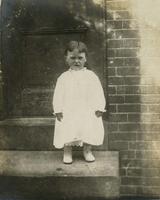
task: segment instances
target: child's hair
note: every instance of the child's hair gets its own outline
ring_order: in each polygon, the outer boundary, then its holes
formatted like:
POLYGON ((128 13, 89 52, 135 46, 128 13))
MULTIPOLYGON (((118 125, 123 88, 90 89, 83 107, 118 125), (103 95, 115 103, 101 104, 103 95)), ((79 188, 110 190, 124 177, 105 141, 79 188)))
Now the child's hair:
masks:
POLYGON ((70 52, 74 50, 74 49, 78 49, 80 53, 84 52, 86 55, 87 57, 88 52, 86 44, 80 41, 70 41, 67 46, 65 50, 65 55, 67 55, 67 52, 70 51, 70 52))

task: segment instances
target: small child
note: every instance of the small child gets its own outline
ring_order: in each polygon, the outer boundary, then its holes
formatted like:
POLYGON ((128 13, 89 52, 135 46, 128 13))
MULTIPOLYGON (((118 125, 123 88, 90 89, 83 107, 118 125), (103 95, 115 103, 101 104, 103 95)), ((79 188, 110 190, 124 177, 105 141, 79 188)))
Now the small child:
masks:
POLYGON ((103 112, 105 112, 105 99, 103 90, 100 82, 97 76, 93 71, 89 70, 84 66, 87 60, 87 49, 86 45, 82 42, 75 41, 71 41, 68 45, 65 52, 65 59, 68 66, 69 70, 61 74, 57 81, 54 93, 53 100, 53 106, 54 112, 56 119, 55 126, 54 141, 53 143, 56 148, 64 148, 64 152, 63 161, 66 165, 72 163, 72 146, 83 146, 83 152, 84 158, 87 162, 91 162, 96 161, 91 149, 92 145, 100 145, 103 143, 104 135, 104 129, 102 119, 103 112))

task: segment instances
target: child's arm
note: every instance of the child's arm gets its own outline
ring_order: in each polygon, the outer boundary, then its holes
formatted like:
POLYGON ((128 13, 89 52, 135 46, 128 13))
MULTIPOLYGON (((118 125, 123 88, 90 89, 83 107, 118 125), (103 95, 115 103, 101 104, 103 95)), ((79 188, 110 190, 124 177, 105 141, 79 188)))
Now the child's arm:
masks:
POLYGON ((103 114, 103 112, 106 112, 105 108, 106 102, 104 92, 100 81, 97 75, 95 74, 94 73, 94 78, 93 82, 94 80, 93 87, 94 97, 93 99, 95 107, 95 113, 97 117, 101 117, 103 114))
POLYGON ((63 117, 63 103, 64 89, 64 85, 63 80, 60 76, 57 80, 57 81, 54 92, 53 99, 53 103, 52 101, 54 113, 58 121, 61 121, 63 117))

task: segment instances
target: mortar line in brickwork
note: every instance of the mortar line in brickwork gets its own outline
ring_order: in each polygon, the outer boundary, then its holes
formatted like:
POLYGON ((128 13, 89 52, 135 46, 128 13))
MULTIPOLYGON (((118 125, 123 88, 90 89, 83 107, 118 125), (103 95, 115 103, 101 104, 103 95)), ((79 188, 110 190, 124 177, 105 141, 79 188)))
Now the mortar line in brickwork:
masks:
MULTIPOLYGON (((121 183, 120 187, 127 187, 125 186, 133 188, 132 187, 136 188, 134 187, 138 188, 142 186, 140 185, 134 185, 130 184, 132 185, 124 184, 126 185, 122 184, 121 183)), ((152 198, 154 199, 149 199, 152 200, 158 200, 160 199, 156 199, 152 198)), ((127 176, 120 176, 124 178, 125 177, 127 176)), ((141 200, 145 200, 144 199, 145 198, 141 199, 141 200)), ((127 194, 125 193, 124 193, 125 195, 127 194)), ((150 200, 148 199, 147 199, 146 200, 150 200)), ((128 195, 130 195, 129 193, 128 195)), ((131 199, 133 200, 133 198, 131 199)), ((144 187, 144 186, 143 185, 143 187, 144 187)), ((136 194, 135 193, 135 195, 136 195, 136 194)), ((125 199, 126 199, 126 198, 125 197, 125 199)), ((135 198, 135 200, 136 200, 136 199, 135 198)), ((138 200, 138 199, 137 198, 137 200, 138 200)), ((139 198, 139 200, 140 200, 140 199, 139 198)))
MULTIPOLYGON (((116 69, 123 68, 128 68, 133 67, 131 68, 138 67, 140 69, 141 69, 141 65, 137 65, 139 64, 135 65, 121 64, 120 65, 115 62, 117 62, 116 59, 112 58, 111 59, 109 58, 110 59, 107 65, 108 68, 118 68, 116 69)), ((144 79, 145 78, 150 78, 148 77, 152 78, 151 77, 150 75, 143 75, 142 73, 144 79)), ((124 59, 123 57, 122 59, 124 59)))
MULTIPOLYGON (((121 177, 129 177, 127 178, 132 177, 139 178, 139 175, 129 175, 127 174, 124 176, 121 177)), ((141 175, 141 177, 142 177, 142 176, 141 175)))
MULTIPOLYGON (((158 131, 148 131, 146 129, 144 134, 153 134, 151 133, 155 134, 153 133, 158 134, 159 133, 159 129, 158 131)), ((137 135, 138 134, 142 134, 144 132, 142 131, 135 131, 137 135)), ((151 151, 158 151, 156 150, 150 150, 151 151)), ((149 151, 149 150, 148 150, 148 151, 149 151)))
MULTIPOLYGON (((158 94, 154 93, 156 94, 150 94, 146 93, 146 94, 141 93, 137 94, 139 93, 127 94, 125 93, 126 96, 134 96, 132 95, 136 96, 134 95, 140 96, 140 95, 144 97, 154 97, 155 96, 160 97, 160 94, 156 93, 158 94)), ((125 94, 120 94, 122 93, 118 94, 108 94, 114 96, 120 95, 120 96, 125 94)), ((157 102, 156 104, 158 104, 157 102)), ((153 102, 152 101, 152 103, 153 103, 153 102)), ((154 104, 155 104, 155 103, 154 102, 154 104)), ((159 104, 160 104, 160 103, 159 102, 159 104)))
MULTIPOLYGON (((118 122, 118 125, 124 124, 128 124, 126 125, 131 124, 133 124, 131 125, 136 124, 151 124, 149 123, 135 122, 131 122, 126 121, 122 122, 118 122)), ((117 124, 117 122, 109 121, 109 124, 117 124)), ((134 133, 138 131, 133 131, 134 133)), ((159 125, 160 123, 160 122, 158 123, 159 125)), ((118 111, 118 113, 119 113, 119 112, 118 111)), ((125 114, 126 114, 126 113, 125 112, 125 114)), ((156 124, 157 124, 157 123, 156 122, 156 124)), ((114 132, 114 131, 113 130, 113 132, 114 132)), ((123 132, 123 131, 122 130, 122 132, 123 132)))
MULTIPOLYGON (((130 9, 116 9, 108 8, 108 13, 114 13, 119 12, 117 13, 124 12, 132 13, 132 10, 130 9)), ((127 19, 136 19, 132 17, 133 18, 124 18, 127 19)), ((109 4, 106 3, 106 6, 109 7, 109 4)), ((116 1, 116 3, 117 3, 117 2, 116 1)))
MULTIPOLYGON (((110 135, 114 134, 112 135, 117 134, 124 134, 125 132, 125 134, 129 132, 127 131, 113 131, 110 133, 108 134, 110 135)), ((137 133, 137 131, 129 131, 130 134, 136 135, 137 133)), ((132 150, 122 150, 125 151, 134 151, 132 150)), ((127 139, 126 141, 128 141, 127 139)), ((117 140, 116 139, 116 141, 117 141, 117 140)), ((123 139, 123 141, 124 141, 124 140, 123 139)), ((132 141, 133 141, 133 140, 132 139, 132 141)), ((135 140, 134 139, 134 141, 135 141, 135 140)))
MULTIPOLYGON (((129 42, 137 42, 138 45, 140 42, 139 38, 109 38, 108 37, 107 42, 111 42, 109 43, 114 42, 116 43, 121 42, 121 44, 125 45, 124 44, 124 43, 129 42)), ((135 46, 131 47, 127 47, 130 48, 134 48, 132 49, 137 48, 140 46, 136 47, 138 46, 135 46)), ((154 48, 149 48, 152 49, 158 49, 158 47, 152 47, 154 48)), ((124 48, 128 48, 126 47, 121 47, 124 48)))
MULTIPOLYGON (((119 69, 126 68, 128 69, 133 68, 140 69, 142 68, 138 65, 139 66, 134 66, 122 65, 124 66, 120 65, 121 66, 117 65, 113 65, 115 66, 108 64, 108 68, 111 69, 116 69, 121 70, 119 69)), ((108 77, 115 77, 119 76, 120 77, 124 77, 124 75, 108 75, 108 77)), ((136 77, 134 76, 139 76, 139 73, 138 75, 134 74, 132 75, 125 75, 125 77, 128 76, 126 77, 131 76, 132 78, 132 76, 136 77)))
POLYGON ((130 51, 130 49, 137 50, 141 48, 139 47, 109 47, 108 45, 108 49, 111 49, 109 50, 114 49, 112 50, 116 49, 115 50, 117 49, 120 50, 118 49, 123 50, 129 49, 130 51))
POLYGON ((124 19, 119 18, 117 19, 108 19, 105 21, 109 22, 113 22, 111 21, 116 22, 114 21, 118 22, 116 21, 123 21, 121 22, 126 21, 134 21, 138 22, 138 20, 134 18, 130 19, 126 19, 128 18, 124 19))
MULTIPOLYGON (((114 143, 119 142, 129 142, 129 140, 119 139, 117 139, 111 142, 116 142, 114 143)), ((130 159, 136 160, 135 159, 137 160, 137 158, 129 158, 130 159)), ((135 151, 133 150, 128 150, 128 149, 125 151, 135 151)), ((128 158, 123 158, 123 160, 127 160, 128 158)), ((120 150, 123 151, 125 150, 120 150)), ((132 139, 131 141, 133 141, 132 139)))
MULTIPOLYGON (((128 133, 128 132, 132 134, 144 134, 144 132, 142 131, 130 131, 126 130, 128 131, 112 131, 112 132, 108 134, 112 135, 110 134, 119 134, 128 133)), ((155 134, 153 133, 157 134, 160 132, 158 131, 153 131, 147 132, 145 131, 146 134, 153 134, 151 133, 155 134)), ((138 139, 134 140, 134 142, 139 142, 143 140, 141 139, 138 139)), ((147 141, 151 141, 149 140, 144 140, 147 141)), ((158 150, 154 150, 152 151, 156 151, 158 150)), ((118 122, 121 123, 122 125, 122 122, 118 122)), ((160 143, 160 140, 158 140, 159 141, 160 143)), ((141 151, 143 151, 142 149, 141 151)))
MULTIPOLYGON (((111 93, 107 94, 111 97, 111 96, 115 97, 119 96, 117 97, 121 96, 120 97, 130 96, 131 97, 137 95, 135 96, 140 96, 140 94, 134 94, 136 93, 130 94, 125 94, 127 93, 123 94, 125 93, 121 94, 122 93, 116 94, 109 94, 111 93)), ((132 102, 127 102, 130 103, 132 104, 132 102)), ((160 96, 160 95, 159 94, 159 96, 160 96)), ((140 103, 141 103, 141 102, 140 101, 140 103)), ((157 104, 158 104, 158 103, 157 102, 157 104)))
MULTIPOLYGON (((122 178, 126 177, 127 178, 134 178, 132 177, 136 178, 149 179, 147 180, 153 179, 157 179, 155 180, 159 179, 158 180, 160 179, 158 176, 146 176, 140 175, 142 176, 134 175, 130 176, 132 175, 124 175, 126 176, 121 176, 122 178)), ((153 187, 151 185, 149 186, 145 186, 148 187, 153 187)), ((160 186, 158 187, 159 189, 160 187, 160 186)), ((154 199, 150 199, 153 200, 154 200, 154 199)), ((159 200, 158 198, 157 200, 159 200)), ((143 187, 144 187, 144 186, 143 185, 143 187)), ((156 200, 157 199, 155 199, 155 200, 156 200)))
MULTIPOLYGON (((144 167, 138 166, 130 166, 129 169, 142 169, 144 167)), ((120 169, 126 169, 128 168, 124 166, 122 167, 121 165, 120 169)), ((130 150, 129 149, 129 151, 130 151, 130 150)), ((125 176, 124 175, 124 177, 125 177, 125 176)))
MULTIPOLYGON (((154 61, 154 59, 160 59, 160 56, 151 56, 147 55, 149 56, 145 55, 147 56, 141 56, 140 59, 144 59, 148 60, 152 61, 150 60, 154 61)), ((150 50, 149 48, 150 52, 154 50, 154 51, 158 51, 160 49, 156 48, 150 48, 150 50)), ((147 48, 147 47, 146 46, 146 48, 147 48)))
MULTIPOLYGON (((110 8, 108 7, 112 4, 109 4, 114 2, 111 2, 107 1, 106 5, 107 5, 109 12, 114 12, 115 11, 122 12, 120 11, 125 12, 123 11, 127 12, 125 11, 131 11, 131 9, 127 9, 125 8, 121 9, 115 8, 110 8)), ((115 4, 119 2, 117 1, 113 3, 115 3, 115 4)))
MULTIPOLYGON (((120 28, 118 29, 112 28, 110 32, 117 31, 138 31, 140 29, 136 28, 120 28)), ((144 30, 152 30, 150 29, 141 29, 144 30)), ((132 39, 132 37, 129 38, 132 39)), ((137 38, 138 38, 138 37, 137 36, 137 38)))
MULTIPOLYGON (((130 32, 135 31, 136 31, 137 33, 138 29, 112 29, 110 32, 114 33, 124 31, 130 32)), ((116 37, 118 40, 118 36, 121 36, 120 40, 121 39, 139 39, 139 36, 133 37, 123 37, 123 33, 120 34, 122 35, 114 36, 116 40, 116 37)), ((113 36, 107 39, 112 39, 113 38, 114 40, 113 36)), ((144 38, 145 38, 145 37, 144 36, 144 38)))
MULTIPOLYGON (((129 56, 125 57, 118 57, 114 56, 116 57, 110 56, 107 57, 110 59, 119 58, 120 59, 133 58, 139 58, 139 56, 135 56, 137 57, 133 56, 135 57, 127 57, 129 56)), ((151 56, 151 58, 152 58, 152 57, 151 56)))
MULTIPOLYGON (((112 19, 108 20, 110 19, 106 20, 106 22, 115 21, 115 22, 120 21, 136 21, 136 18, 131 18, 133 19, 129 18, 119 18, 115 19, 112 19)), ((113 13, 112 11, 112 13, 110 12, 112 15, 113 13)))
MULTIPOLYGON (((114 31, 119 31, 123 30, 128 31, 139 31, 139 30, 138 26, 137 28, 128 27, 130 28, 125 28, 121 27, 123 28, 111 28, 111 32, 114 31)), ((151 28, 145 28, 141 27, 141 32, 142 30, 145 31, 153 31, 153 29, 151 28)), ((145 38, 144 36, 143 38, 145 38)), ((132 38, 132 37, 131 36, 131 38, 132 38)), ((138 37, 137 36, 137 38, 138 38, 138 37)))
MULTIPOLYGON (((136 169, 149 170, 159 169, 159 167, 132 167, 132 169, 136 169)), ((119 169, 126 169, 122 167, 122 168, 119 169)), ((159 185, 158 187, 160 187, 159 185)))
MULTIPOLYGON (((119 122, 115 121, 109 121, 109 123, 114 124, 118 124, 116 123, 123 124, 136 124, 138 123, 135 121, 117 121, 119 122)), ((137 131, 133 130, 134 131, 129 131, 132 133, 137 133, 137 131)), ((119 113, 118 111, 117 115, 122 114, 128 114, 126 113, 119 113)), ((127 132, 123 130, 124 131, 118 131, 118 133, 121 132, 119 133, 127 132)), ((117 133, 117 131, 113 131, 113 133, 117 133)), ((144 122, 137 122, 140 123, 140 124, 144 122)), ((137 114, 139 114, 138 112, 137 114)), ((139 130, 138 132, 140 132, 139 130)), ((112 116, 112 113, 111 114, 112 116)), ((114 114, 115 114, 115 113, 114 112, 114 114)), ((135 114, 135 113, 134 112, 134 114, 135 114)))
POLYGON ((126 2, 126 0, 106 0, 106 4, 108 2, 115 2, 113 3, 122 2, 126 2))
MULTIPOLYGON (((141 87, 147 86, 145 87, 153 86, 151 85, 142 84, 140 85, 122 85, 118 84, 120 85, 115 85, 109 84, 109 87, 116 87, 118 86, 123 87, 127 86, 125 87, 138 87, 136 86, 140 87, 143 86, 141 87)), ((141 93, 141 91, 137 91, 137 93, 135 92, 131 94, 133 94, 137 95, 138 94, 142 94, 140 95, 144 94, 143 90, 141 93)), ((127 94, 127 95, 131 93, 125 93, 127 92, 121 93, 119 93, 117 90, 117 94, 123 94, 127 94)), ((155 94, 153 93, 147 93, 150 94, 155 94)), ((160 87, 160 86, 156 86, 156 87, 160 87)), ((115 88, 117 89, 119 88, 115 88)), ((110 76, 109 75, 109 77, 110 77, 110 76)))
MULTIPOLYGON (((127 49, 131 49, 136 50, 137 48, 137 50, 141 48, 139 46, 135 47, 126 47, 128 46, 124 47, 126 46, 120 47, 109 47, 109 43, 108 45, 108 49, 118 49, 122 50, 127 49)), ((153 50, 157 50, 157 48, 153 48, 153 50)), ((112 41, 114 41, 113 39, 112 41)), ((121 41, 120 39, 119 41, 121 41)), ((111 41, 111 40, 110 39, 110 41, 111 41)), ((118 40, 117 39, 117 41, 118 41, 118 40)), ((151 49, 151 48, 150 47, 150 49, 151 49)))
MULTIPOLYGON (((141 73, 140 75, 136 76, 138 75, 134 76, 136 75, 128 75, 130 76, 126 75, 127 76, 123 75, 118 75, 114 76, 108 75, 109 78, 140 78, 141 77, 141 73)), ((147 85, 146 83, 145 85, 147 85)), ((149 85, 151 85, 150 83, 149 85)), ((133 85, 133 84, 132 83, 132 85, 133 85)), ((119 85, 118 84, 118 86, 119 86, 119 85)))
POLYGON ((159 150, 136 150, 136 154, 137 152, 146 153, 155 153, 155 152, 159 153, 159 150))
MULTIPOLYGON (((148 170, 153 169, 159 169, 159 167, 141 167, 143 166, 139 167, 133 167, 135 166, 129 168, 136 169, 148 170)), ((120 169, 126 169, 126 167, 120 167, 120 169)), ((123 151, 123 150, 122 149, 122 151, 123 151)), ((160 186, 159 185, 159 187, 160 187, 160 186)))
MULTIPOLYGON (((136 84, 125 85, 125 84, 118 84, 118 85, 109 84, 109 86, 121 86, 121 87, 124 86, 125 87, 125 86, 133 87, 136 86, 136 87, 146 86, 147 87, 147 86, 154 86, 152 84, 140 84, 140 85, 136 85, 136 84)), ((127 75, 126 78, 130 78, 127 75)), ((141 93, 136 93, 136 94, 141 94, 141 93)), ((113 77, 110 76, 108 76, 111 77, 112 79, 113 77)), ((117 78, 114 76, 114 78, 117 78)), ((157 86, 157 87, 160 87, 160 86, 157 86)), ((123 94, 126 94, 126 93, 123 93, 123 94)), ((124 76, 122 76, 123 78, 124 76)), ((134 93, 135 94, 135 93, 134 93)), ((142 94, 143 94, 143 93, 142 94)))
MULTIPOLYGON (((126 112, 128 111, 124 112, 119 112, 121 111, 117 112, 111 112, 110 110, 110 114, 127 114, 125 113, 134 114, 160 114, 160 112, 154 113, 156 112, 150 112, 152 111, 148 112, 149 111, 146 112, 142 111, 144 112, 140 111, 138 112, 126 112)), ((121 123, 127 123, 125 122, 118 122, 121 123)), ((132 122, 127 122, 130 123, 132 122)), ((138 122, 141 123, 143 122, 138 122)), ((116 121, 115 123, 117 123, 116 121)), ((133 123, 135 123, 134 121, 133 123)), ((151 121, 151 123, 152 123, 152 122, 151 121)), ((159 121, 159 123, 160 123, 160 122, 159 121)))
POLYGON ((119 2, 125 2, 129 0, 104 0, 107 2, 105 3, 110 2, 116 3, 119 2))
POLYGON ((122 38, 121 39, 117 38, 113 39, 115 38, 108 38, 107 41, 116 41, 114 40, 118 41, 122 41, 125 40, 123 41, 130 40, 136 40, 140 41, 140 39, 138 38, 124 38, 126 39, 122 38))
MULTIPOLYGON (((135 140, 134 143, 139 144, 149 144, 154 143, 155 144, 159 144, 160 143, 159 139, 158 141, 156 140, 157 141, 149 140, 144 140, 146 141, 142 140, 137 140, 136 142, 135 140)), ((156 151, 160 150, 160 148, 159 150, 160 146, 159 148, 157 148, 151 147, 151 148, 156 150, 156 151)), ((147 149, 146 148, 142 148, 141 151, 147 151, 147 149)), ((133 142, 134 141, 129 141, 129 142, 133 142)), ((144 158, 147 159, 149 158, 144 158)), ((156 158, 151 158, 154 159, 156 158)), ((138 150, 137 148, 136 150, 138 150)), ((139 158, 138 157, 138 159, 139 159, 139 158)), ((160 158, 159 159, 160 161, 160 158)))
MULTIPOLYGON (((160 122, 148 122, 144 121, 134 122, 125 121, 127 122, 118 122, 119 124, 117 125, 122 125, 123 124, 127 125, 131 124, 131 125, 135 124, 142 125, 159 125, 160 123, 160 122)), ((109 121, 109 124, 117 124, 117 122, 115 122, 109 121)), ((137 131, 133 131, 134 133, 137 132, 141 132, 138 130, 137 131)), ((155 134, 156 133, 159 131, 155 131, 155 134)), ((122 131, 122 132, 126 132, 124 131, 126 130, 122 131)), ((150 131, 150 132, 154 132, 154 131, 150 131)), ((140 139, 139 141, 141 141, 140 139)))
MULTIPOLYGON (((123 65, 117 65, 113 66, 109 64, 108 63, 108 67, 109 69, 113 69, 116 68, 114 69, 126 68, 130 69, 131 68, 135 68, 140 69, 142 68, 138 65, 130 65, 132 66, 125 65, 121 66, 123 65)), ((115 77, 120 76, 120 75, 115 76, 111 75, 108 75, 108 77, 115 77)), ((133 75, 126 75, 125 77, 132 76, 133 75)), ((121 77, 123 77, 125 76, 123 75, 122 74, 121 77)), ((134 76, 135 76, 134 74, 133 77, 134 76)), ((136 75, 136 76, 137 76, 138 75, 136 75)), ((150 77, 150 76, 149 75, 149 77, 150 77)))
MULTIPOLYGON (((126 158, 121 158, 122 161, 131 160, 131 161, 135 160, 139 161, 140 160, 144 161, 151 160, 151 161, 154 160, 152 161, 159 160, 160 160, 160 159, 156 159, 155 157, 155 159, 147 158, 148 159, 144 158, 137 158, 139 159, 135 158, 137 159, 133 158, 128 158, 130 159, 126 158)), ((159 179, 160 179, 160 177, 156 177, 159 179)), ((155 168, 157 168, 156 166, 155 168)), ((138 175, 137 177, 139 177, 138 175)), ((131 168, 131 167, 130 166, 130 168, 131 168)), ((134 167, 133 166, 133 168, 134 168, 134 167)))
MULTIPOLYGON (((142 169, 142 167, 132 166, 134 167, 130 166, 130 169, 142 169)), ((123 168, 121 165, 120 169, 126 169, 128 168, 124 166, 123 168)), ((125 177, 125 176, 124 175, 124 177, 125 177)))
POLYGON ((160 103, 154 103, 155 104, 153 105, 153 103, 148 102, 150 103, 146 103, 140 102, 136 103, 124 102, 120 103, 122 102, 114 102, 116 103, 112 103, 112 105, 116 105, 114 104, 119 105, 136 105, 140 106, 138 105, 142 106, 140 105, 144 106, 144 105, 148 106, 159 106, 160 104, 160 103))
MULTIPOLYGON (((129 112, 125 111, 127 112, 122 111, 124 112, 118 111, 116 112, 111 112, 109 113, 118 114, 127 114, 125 113, 134 114, 139 114, 143 112, 141 111, 139 112, 135 111, 137 112, 132 111, 134 112, 129 112)), ((115 105, 117 106, 117 104, 112 104, 112 106, 115 105)), ((142 113, 146 113, 148 112, 144 112, 142 113)), ((118 122, 114 122, 112 123, 116 123, 118 122)), ((124 105, 123 103, 122 105, 124 105)), ((148 113, 150 113, 149 111, 148 113)), ((129 122, 128 121, 128 123, 129 123, 129 122)))
MULTIPOLYGON (((119 87, 126 87, 127 86, 128 88, 128 86, 132 88, 132 87, 135 88, 133 87, 138 87, 142 85, 138 85, 134 84, 136 85, 123 85, 119 87)), ((160 85, 155 85, 157 86, 151 85, 149 87, 153 88, 151 87, 156 88, 158 88, 159 90, 160 85)), ((115 89, 118 85, 119 86, 119 84, 117 85, 113 85, 115 84, 111 85, 109 83, 109 87, 112 87, 110 88, 115 87, 115 89)), ((143 88, 148 88, 148 84, 147 86, 145 86, 147 85, 143 86, 143 88)), ((143 93, 143 90, 142 91, 143 93)), ((145 91, 145 93, 146 93, 146 92, 145 91)), ((159 92, 158 91, 158 93, 159 93, 159 92)))
POLYGON ((106 2, 126 2, 126 0, 106 0, 106 2))

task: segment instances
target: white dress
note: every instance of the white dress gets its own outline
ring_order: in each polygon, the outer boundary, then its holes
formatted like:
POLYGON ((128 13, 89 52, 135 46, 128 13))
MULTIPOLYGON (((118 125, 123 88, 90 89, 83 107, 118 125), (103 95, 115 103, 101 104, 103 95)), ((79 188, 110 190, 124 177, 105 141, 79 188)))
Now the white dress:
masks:
POLYGON ((55 123, 55 127, 53 145, 57 148, 63 148, 65 144, 76 142, 87 143, 93 145, 100 145, 103 143, 104 135, 104 129, 102 119, 102 117, 97 117, 94 112, 98 110, 105 111, 105 99, 103 90, 99 79, 95 73, 90 70, 84 68, 77 71, 71 69, 61 74, 57 81, 54 93, 53 100, 53 108, 55 113, 63 112, 63 118, 60 122, 56 119, 55 123))

